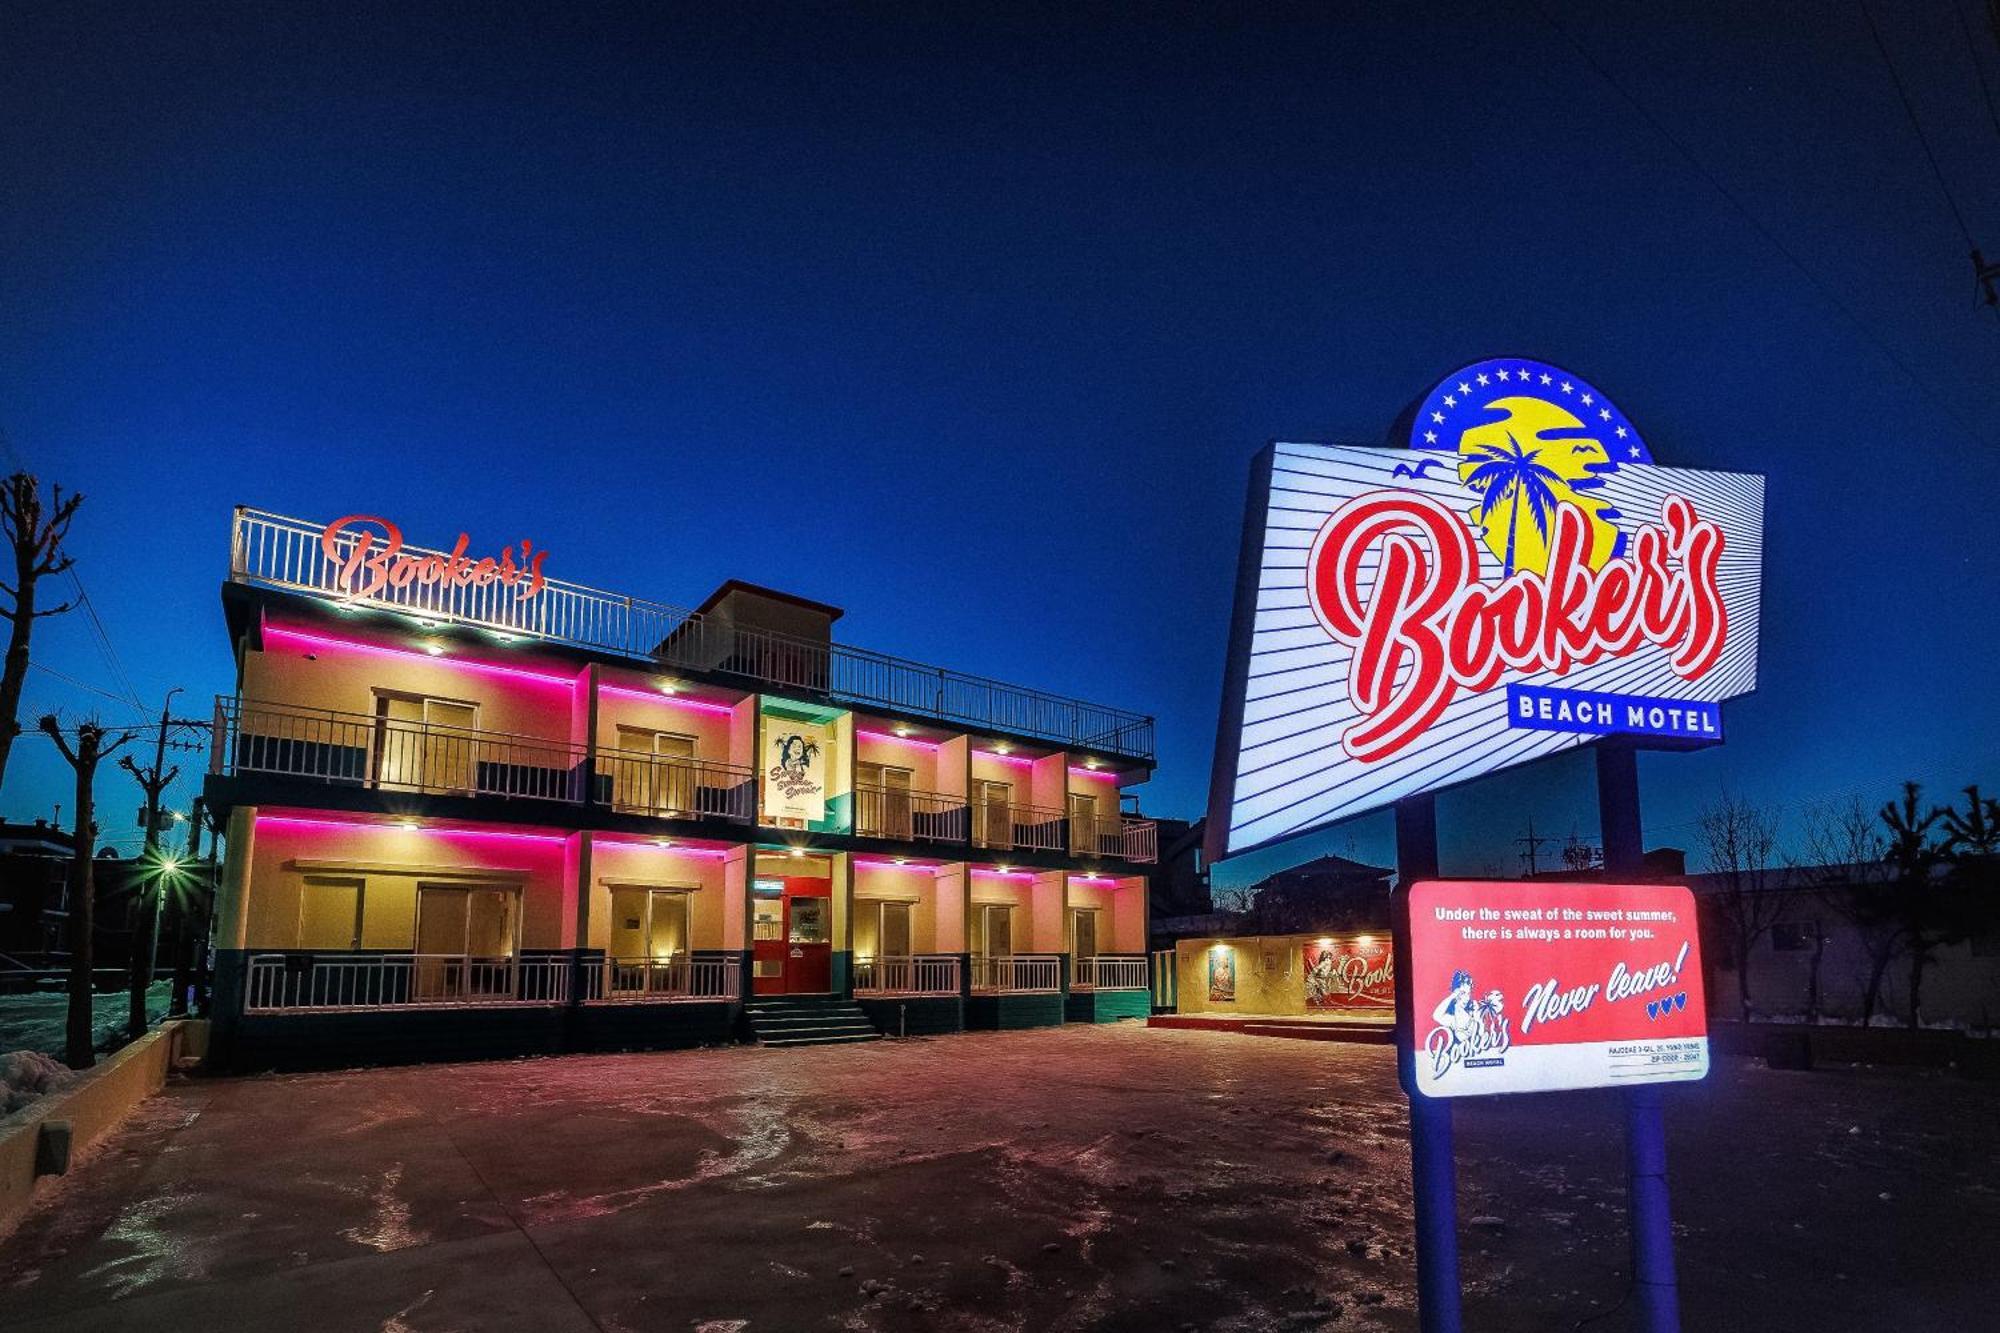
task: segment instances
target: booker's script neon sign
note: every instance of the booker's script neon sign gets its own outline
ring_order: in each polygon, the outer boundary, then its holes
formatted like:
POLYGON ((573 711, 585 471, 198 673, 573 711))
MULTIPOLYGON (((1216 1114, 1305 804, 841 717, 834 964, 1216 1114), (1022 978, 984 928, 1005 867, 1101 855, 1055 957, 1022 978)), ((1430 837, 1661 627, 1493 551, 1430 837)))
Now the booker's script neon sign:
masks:
POLYGON ((501 585, 523 600, 539 595, 546 583, 542 567, 548 553, 524 538, 516 547, 504 547, 497 557, 468 557, 469 535, 461 532, 451 552, 405 553, 403 531, 395 524, 379 516, 356 514, 337 519, 322 530, 319 543, 334 571, 335 589, 353 599, 366 599, 387 591, 423 587, 444 589, 501 585))
POLYGON ((1392 757, 1419 739, 1460 693, 1490 690, 1507 670, 1555 672, 1630 655, 1646 644, 1662 648, 1674 675, 1697 680, 1717 663, 1728 636, 1728 615, 1716 577, 1725 535, 1680 495, 1668 494, 1661 505, 1661 523, 1640 525, 1631 535, 1628 554, 1591 566, 1592 536, 1584 513, 1570 505, 1554 507, 1546 571, 1521 568, 1496 583, 1482 582, 1476 532, 1463 516, 1438 500, 1413 492, 1383 490, 1356 496, 1331 515, 1315 538, 1308 566, 1308 593, 1314 612, 1330 635, 1356 649, 1347 690, 1361 717, 1340 736, 1344 751, 1362 763, 1392 757))

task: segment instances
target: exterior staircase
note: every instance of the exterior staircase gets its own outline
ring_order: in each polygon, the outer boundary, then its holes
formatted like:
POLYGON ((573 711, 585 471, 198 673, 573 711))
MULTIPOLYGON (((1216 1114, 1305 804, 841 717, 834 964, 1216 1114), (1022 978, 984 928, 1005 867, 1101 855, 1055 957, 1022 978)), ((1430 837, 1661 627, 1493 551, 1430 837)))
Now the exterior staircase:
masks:
POLYGON ((881 1034, 854 1001, 834 995, 784 995, 753 997, 745 1007, 751 1031, 756 1044, 774 1047, 791 1047, 853 1043, 880 1040, 881 1034))

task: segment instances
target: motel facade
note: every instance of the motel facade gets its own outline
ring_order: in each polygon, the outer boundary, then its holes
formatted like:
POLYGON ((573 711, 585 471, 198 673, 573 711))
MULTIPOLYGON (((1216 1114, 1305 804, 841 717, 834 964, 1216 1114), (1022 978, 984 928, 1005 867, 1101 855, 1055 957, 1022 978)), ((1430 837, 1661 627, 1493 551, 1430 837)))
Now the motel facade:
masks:
POLYGON ((217 701, 205 798, 228 835, 215 921, 214 1057, 239 1069, 681 1046, 743 1039, 786 1045, 1135 1017, 1148 1012, 1147 893, 1158 837, 1132 796, 1154 767, 1152 718, 837 643, 837 607, 732 581, 688 611, 553 578, 531 542, 492 553, 416 548, 383 519, 352 517, 322 524, 239 508, 223 597, 237 686, 217 701))

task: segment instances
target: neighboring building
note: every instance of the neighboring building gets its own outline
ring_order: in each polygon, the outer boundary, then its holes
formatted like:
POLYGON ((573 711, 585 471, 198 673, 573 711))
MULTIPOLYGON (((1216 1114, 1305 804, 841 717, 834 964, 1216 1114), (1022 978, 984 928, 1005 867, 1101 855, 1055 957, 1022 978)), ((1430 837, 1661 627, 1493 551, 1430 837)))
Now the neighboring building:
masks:
MULTIPOLYGON (((1803 1018, 1813 986, 1814 960, 1818 955, 1818 1012, 1823 1022, 1859 1022, 1870 977, 1882 946, 1879 927, 1866 926, 1867 914, 1856 910, 1858 897, 1870 889, 1881 893, 1882 866, 1777 866, 1757 877, 1758 891, 1782 898, 1771 927, 1752 944, 1748 956, 1750 1002, 1753 1018, 1782 1021, 1803 1018)), ((1991 1035, 2000 1029, 2000 931, 1989 930, 1934 950, 1921 985, 1925 1024, 1957 1027, 1991 1035)), ((1706 901, 1726 886, 1723 874, 1692 875, 1686 879, 1706 914, 1703 934, 1710 1011, 1718 1019, 1735 1020, 1739 1012, 1738 962, 1728 928, 1716 920, 1706 901)), ((1890 942, 1890 963, 1882 973, 1873 1023, 1899 1025, 1908 1021, 1909 954, 1890 942)))
POLYGON ((0 821, 0 953, 27 966, 40 965, 48 955, 67 952, 68 873, 74 846, 72 836, 39 818, 27 824, 0 821))
POLYGON ((1152 876, 1150 899, 1151 914, 1155 920, 1210 912, 1212 908, 1208 871, 1203 852, 1204 820, 1158 819, 1159 862, 1152 876))
POLYGON ((834 643, 835 607, 732 581, 692 613, 547 579, 526 542, 497 561, 405 547, 373 519, 318 525, 239 509, 224 597, 238 689, 218 702, 207 804, 229 817, 217 931, 216 1052, 242 1066, 691 1044, 749 1033, 774 1042, 1098 1020, 1145 1013, 1148 872, 1157 855, 1156 826, 1123 810, 1125 793, 1153 772, 1152 719, 834 643))
POLYGON ((1389 897, 1394 870, 1328 854, 1270 876, 1253 887, 1241 925, 1246 932, 1264 934, 1364 932, 1386 933, 1390 924, 1389 897))

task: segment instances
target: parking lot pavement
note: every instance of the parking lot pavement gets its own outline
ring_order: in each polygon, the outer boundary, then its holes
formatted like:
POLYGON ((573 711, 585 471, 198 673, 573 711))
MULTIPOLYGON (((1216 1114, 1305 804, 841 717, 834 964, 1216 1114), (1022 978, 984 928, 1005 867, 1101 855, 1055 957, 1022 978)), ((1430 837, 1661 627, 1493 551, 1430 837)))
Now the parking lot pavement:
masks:
MULTIPOLYGON (((197 1326, 304 1329, 896 1330, 1412 1329, 1406 1114, 1387 1049, 1125 1025, 782 1051, 739 1048, 176 1083, 61 1183, 0 1249, 0 1327, 66 1329, 197 1326)), ((2000 1238, 2000 1171, 1981 1134, 1996 1105, 1992 1087, 1947 1076, 1858 1070, 1785 1075, 1726 1060, 1704 1086, 1674 1090, 1671 1122, 1687 1328, 1960 1328, 2000 1296, 1992 1266, 1964 1262, 2000 1238)), ((1478 1329, 1547 1330, 1607 1310, 1592 1332, 1626 1327, 1619 1123, 1615 1098, 1521 1098, 1459 1112, 1469 1323, 1478 1329)))

